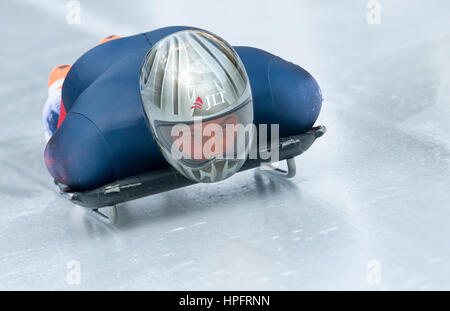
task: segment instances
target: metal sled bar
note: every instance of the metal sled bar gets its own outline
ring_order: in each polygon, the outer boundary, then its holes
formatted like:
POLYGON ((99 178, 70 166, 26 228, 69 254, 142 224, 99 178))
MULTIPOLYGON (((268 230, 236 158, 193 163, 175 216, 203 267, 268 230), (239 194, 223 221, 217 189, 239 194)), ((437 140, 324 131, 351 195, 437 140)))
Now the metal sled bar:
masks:
POLYGON ((116 205, 112 205, 114 206, 104 207, 104 209, 109 209, 109 215, 107 215, 99 211, 99 208, 92 209, 88 208, 86 210, 90 215, 99 220, 107 224, 108 224, 112 225, 117 223, 118 215, 117 209, 116 205))
POLYGON ((274 166, 273 164, 267 164, 268 169, 263 167, 264 170, 268 170, 274 174, 279 175, 277 176, 288 178, 293 178, 296 174, 296 167, 295 158, 288 158, 290 159, 286 159, 287 166, 287 170, 284 170, 274 166))

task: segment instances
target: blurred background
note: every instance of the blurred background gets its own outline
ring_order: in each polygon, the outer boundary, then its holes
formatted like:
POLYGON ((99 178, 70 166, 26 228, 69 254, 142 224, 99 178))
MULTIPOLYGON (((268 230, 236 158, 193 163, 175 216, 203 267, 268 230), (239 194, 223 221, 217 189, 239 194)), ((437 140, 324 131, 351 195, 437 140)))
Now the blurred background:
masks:
POLYGON ((0 5, 0 289, 52 289, 75 290, 83 289, 234 290, 281 290, 316 289, 409 290, 450 289, 450 191, 450 80, 450 26, 450 2, 443 0, 420 1, 416 0, 274 1, 121 1, 5 0, 0 5), (170 25, 187 25, 203 28, 219 35, 233 45, 246 45, 261 48, 304 67, 319 81, 325 98, 321 115, 317 123, 327 125, 328 131, 308 152, 297 158, 297 176, 291 180, 280 180, 257 171, 245 172, 217 184, 197 185, 123 204, 119 208, 119 222, 115 227, 102 224, 86 215, 83 210, 58 195, 43 162, 44 140, 40 114, 47 95, 47 75, 55 65, 73 62, 107 35, 126 36, 170 25))

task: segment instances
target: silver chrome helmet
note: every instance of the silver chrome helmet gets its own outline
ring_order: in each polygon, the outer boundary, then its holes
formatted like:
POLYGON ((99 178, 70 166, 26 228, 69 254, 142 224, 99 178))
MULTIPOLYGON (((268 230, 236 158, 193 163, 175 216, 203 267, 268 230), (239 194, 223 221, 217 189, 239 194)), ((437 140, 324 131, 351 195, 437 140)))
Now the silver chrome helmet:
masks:
POLYGON ((253 105, 249 80, 242 62, 237 54, 230 45, 216 35, 201 30, 187 30, 172 34, 160 40, 146 55, 140 70, 140 89, 143 106, 154 138, 166 160, 185 177, 198 182, 216 182, 229 177, 238 171, 246 160, 254 134, 253 123, 253 105))

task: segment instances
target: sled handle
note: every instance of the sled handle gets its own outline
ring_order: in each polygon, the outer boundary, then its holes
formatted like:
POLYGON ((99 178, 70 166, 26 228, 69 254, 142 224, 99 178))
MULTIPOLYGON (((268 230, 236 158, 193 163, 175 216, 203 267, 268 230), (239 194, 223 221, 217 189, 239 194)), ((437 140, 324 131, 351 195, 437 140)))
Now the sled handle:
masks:
POLYGON ((271 169, 267 170, 278 176, 286 178, 293 178, 296 174, 296 168, 295 157, 286 159, 287 166, 287 170, 284 170, 276 167, 272 164, 267 164, 267 166, 271 169))
POLYGON ((117 205, 112 205, 114 206, 104 207, 110 210, 109 211, 108 215, 103 213, 98 210, 101 208, 90 209, 92 208, 87 208, 87 210, 88 214, 97 219, 107 224, 112 225, 116 224, 118 219, 117 205))

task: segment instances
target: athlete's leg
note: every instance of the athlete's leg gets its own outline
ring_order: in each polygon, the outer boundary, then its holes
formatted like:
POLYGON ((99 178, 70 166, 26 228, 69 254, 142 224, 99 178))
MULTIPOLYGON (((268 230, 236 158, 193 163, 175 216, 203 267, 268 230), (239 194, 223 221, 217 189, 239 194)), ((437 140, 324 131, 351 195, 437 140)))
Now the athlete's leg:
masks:
POLYGON ((107 37, 106 37, 99 42, 99 45, 113 40, 120 39, 121 37, 117 35, 111 35, 107 37))
MULTIPOLYGON (((45 129, 45 136, 47 141, 48 141, 63 121, 66 115, 64 104, 62 102, 62 86, 71 66, 65 64, 63 65, 58 65, 51 71, 48 82, 48 97, 44 106, 42 116, 45 129)), ((105 38, 99 42, 99 45, 107 42, 121 38, 120 36, 112 35, 105 38)))
POLYGON ((48 82, 48 97, 45 103, 42 116, 45 129, 45 136, 47 140, 51 137, 56 130, 58 126, 61 106, 61 94, 63 82, 69 71, 71 66, 66 64, 62 65, 58 65, 51 71, 48 82))

